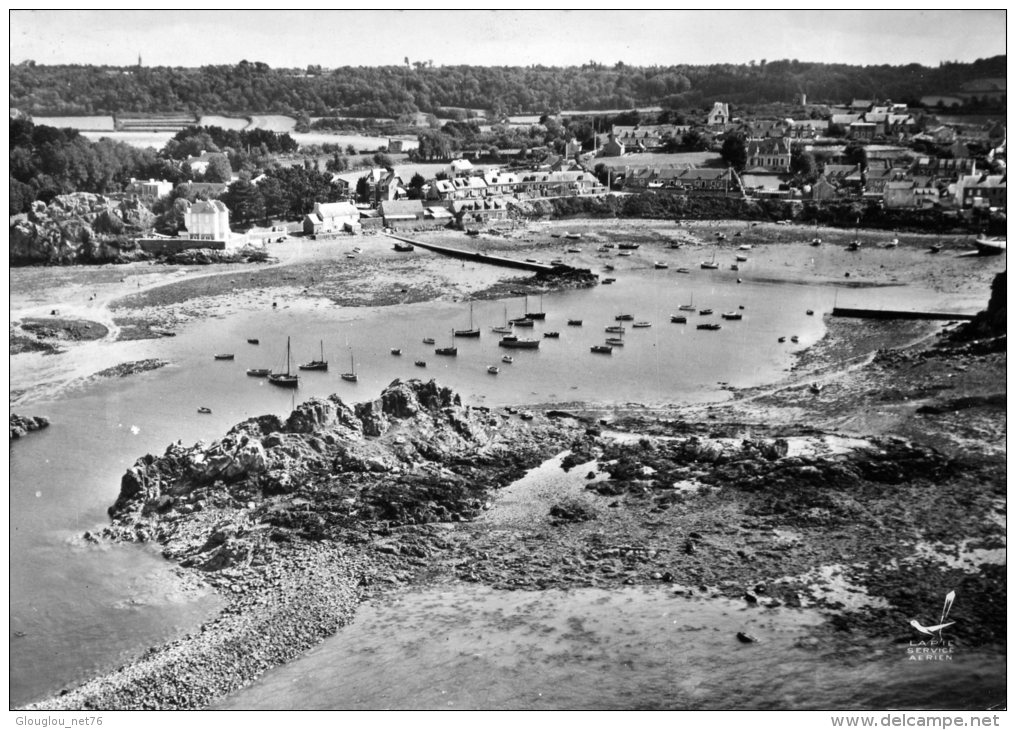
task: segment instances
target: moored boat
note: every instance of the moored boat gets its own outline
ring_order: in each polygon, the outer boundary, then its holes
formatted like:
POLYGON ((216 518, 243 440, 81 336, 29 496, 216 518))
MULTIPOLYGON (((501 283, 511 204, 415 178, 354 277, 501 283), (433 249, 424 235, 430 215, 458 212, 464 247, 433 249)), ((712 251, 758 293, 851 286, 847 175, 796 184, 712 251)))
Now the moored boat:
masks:
POLYGON ((321 341, 321 354, 319 360, 314 360, 298 365, 299 370, 328 371, 328 362, 324 359, 323 352, 323 341, 321 341))
POLYGON ((611 346, 623 346, 624 342, 623 338, 619 337, 611 337, 605 339, 605 344, 611 346))
POLYGON ((790 337, 792 343, 798 343, 799 341, 799 337, 796 335, 790 337))
POLYGON ((270 369, 266 368, 251 368, 246 370, 246 375, 250 377, 265 378, 271 373, 270 369))
POLYGON ((499 342, 499 346, 512 349, 538 349, 540 344, 540 340, 534 339, 521 339, 515 336, 512 335, 501 338, 499 342))
POLYGON ((526 298, 526 310, 524 315, 526 319, 535 320, 543 320, 546 318, 546 314, 543 310, 542 295, 540 295, 540 312, 528 312, 528 298, 526 298))
POLYGON ((665 263, 660 261, 656 261, 655 263, 654 261, 654 268, 657 269, 669 269, 669 265, 665 263))
POLYGON ((414 364, 418 367, 426 367, 427 365, 426 361, 420 360, 416 360, 414 364))
POLYGON ((726 312, 721 314, 721 317, 726 320, 739 320, 743 319, 743 315, 739 312, 726 312))
POLYGON ((648 328, 652 326, 651 322, 645 321, 633 322, 632 327, 635 328, 648 328))
POLYGON ((259 345, 259 339, 255 338, 248 338, 247 341, 250 344, 255 345, 259 345))
POLYGON ((618 244, 618 249, 625 250, 635 250, 639 248, 641 244, 635 243, 625 242, 627 243, 622 243, 618 244))
POLYGON ((349 372, 343 373, 339 376, 344 380, 352 382, 357 382, 358 379, 355 370, 355 365, 352 352, 350 354, 351 364, 351 368, 349 372))
MULTIPOLYGON (((445 356, 457 356, 457 347, 453 345, 452 346, 437 348, 435 350, 435 354, 445 356)), ((454 338, 454 329, 452 332, 454 338)))
POLYGON ((705 308, 707 309, 703 309, 699 310, 699 314, 702 316, 706 316, 711 315, 713 314, 713 310, 709 308, 705 308))
POLYGON ((611 354, 613 348, 608 345, 594 345, 589 348, 592 353, 603 354, 611 354))
POLYGON ((620 325, 613 325, 605 327, 605 332, 612 333, 623 333, 626 329, 620 325))
POLYGON ((391 348, 390 350, 390 354, 394 356, 401 356, 402 353, 400 348, 391 348))
POLYGON ((671 323, 686 324, 687 322, 687 317, 678 315, 672 315, 670 319, 671 323))
POLYGON ((504 355, 501 359, 502 363, 512 364, 514 361, 513 357, 510 355, 504 355))
POLYGON ((488 366, 487 371, 488 373, 496 375, 499 373, 499 367, 494 365, 490 365, 492 366, 488 366))
POLYGON ((601 282, 606 285, 612 284, 617 280, 614 278, 606 278, 601 282))
POLYGON ((205 414, 211 414, 212 412, 210 408, 202 406, 197 409, 198 413, 205 414))
POLYGON ((556 331, 550 331, 542 333, 544 338, 560 338, 560 333, 556 331))
POLYGON ((423 338, 422 342, 425 344, 431 345, 435 344, 435 340, 434 338, 426 337, 428 338, 423 338))
POLYGON ((634 321, 634 314, 620 314, 615 316, 615 321, 634 321))
POLYGON ((690 274, 690 270, 685 267, 681 267, 677 269, 676 270, 677 273, 686 274, 690 274))
POLYGON ((268 374, 268 381, 272 384, 281 387, 293 388, 298 387, 299 376, 291 372, 291 359, 290 338, 287 337, 286 364, 286 369, 284 373, 278 373, 272 372, 268 374))
POLYGON ((980 255, 999 255, 1006 252, 1006 247, 1007 239, 999 237, 991 237, 980 235, 975 240, 975 244, 980 255))
POLYGON ((568 326, 582 326, 583 322, 583 320, 579 319, 569 319, 567 322, 568 326))
POLYGON ((213 356, 215 360, 234 360, 234 354, 230 353, 220 353, 213 356))
POLYGON ((702 330, 706 330, 713 331, 721 329, 721 325, 714 323, 705 323, 697 325, 697 329, 702 330))
POLYGON ((470 303, 470 320, 468 329, 460 330, 453 330, 453 335, 456 337, 480 338, 480 330, 473 327, 473 305, 470 303))
POLYGON ((411 244, 400 242, 396 242, 394 245, 394 250, 398 252, 410 252, 414 250, 414 246, 411 244))

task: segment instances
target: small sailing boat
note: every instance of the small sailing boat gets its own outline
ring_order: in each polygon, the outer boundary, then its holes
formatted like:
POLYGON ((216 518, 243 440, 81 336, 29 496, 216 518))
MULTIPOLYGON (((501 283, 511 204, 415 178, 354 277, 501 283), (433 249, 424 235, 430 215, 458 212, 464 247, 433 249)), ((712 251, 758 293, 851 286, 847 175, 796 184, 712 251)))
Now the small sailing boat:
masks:
POLYGON ((527 310, 528 308, 528 297, 526 297, 523 312, 523 316, 519 318, 515 318, 509 321, 513 326, 520 327, 534 327, 534 319, 528 316, 527 310))
MULTIPOLYGON (((438 355, 449 356, 457 356, 457 348, 453 345, 448 347, 436 348, 434 353, 438 355)), ((455 333, 455 332, 453 328, 452 333, 453 338, 455 333)))
POLYGON ((297 388, 299 379, 297 374, 291 372, 291 359, 290 338, 287 337, 286 364, 286 369, 284 373, 278 373, 272 372, 268 374, 268 381, 272 384, 280 387, 297 388))
POLYGON ((313 360, 299 365, 298 368, 301 370, 327 371, 328 367, 328 362, 324 359, 323 352, 323 339, 321 342, 321 352, 319 360, 313 360))
POLYGON ((700 267, 703 269, 719 269, 719 264, 715 261, 716 255, 714 250, 712 260, 707 262, 705 261, 701 262, 700 267))
POLYGON ((352 352, 350 352, 351 364, 351 368, 349 372, 341 374, 341 379, 352 382, 357 382, 358 379, 355 370, 355 366, 352 352))
POLYGON ((507 308, 505 305, 504 312, 504 318, 505 324, 501 326, 496 326, 491 328, 492 332, 500 334, 511 334, 513 330, 510 322, 507 317, 507 308))
POLYGON ((693 303, 693 293, 691 293, 689 303, 680 305, 678 308, 681 311, 695 311, 696 309, 693 303))
POLYGON ((469 329, 461 330, 453 330, 453 336, 458 337, 480 338, 480 330, 473 327, 473 306, 471 302, 470 307, 470 320, 469 329))
POLYGON ((532 320, 543 320, 546 318, 546 314, 543 310, 542 297, 542 293, 540 296, 540 312, 528 312, 528 297, 526 297, 526 307, 525 318, 532 320))

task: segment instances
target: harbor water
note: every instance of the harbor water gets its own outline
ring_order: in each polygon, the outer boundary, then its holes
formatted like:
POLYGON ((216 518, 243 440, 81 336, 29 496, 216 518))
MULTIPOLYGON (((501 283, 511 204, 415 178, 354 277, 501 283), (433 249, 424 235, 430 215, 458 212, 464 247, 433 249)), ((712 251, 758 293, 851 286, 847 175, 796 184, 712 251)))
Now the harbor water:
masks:
MULTIPOLYGON (((211 441, 241 420, 268 413, 287 414, 296 402, 337 392, 347 402, 370 400, 395 378, 432 378, 462 394, 464 403, 491 406, 579 401, 595 403, 688 403, 726 398, 726 386, 747 387, 776 381, 793 364, 794 354, 823 337, 823 319, 838 297, 840 306, 917 306, 938 296, 899 286, 835 293, 831 287, 787 283, 737 282, 737 272, 715 272, 713 276, 683 277, 671 271, 626 271, 615 284, 536 297, 476 302, 471 316, 482 332, 480 339, 452 338, 452 330, 469 327, 469 304, 438 302, 379 308, 340 308, 324 300, 280 303, 280 307, 191 322, 172 338, 121 343, 90 342, 61 357, 86 357, 96 370, 130 360, 163 358, 169 366, 128 377, 48 382, 49 356, 26 354, 12 359, 11 390, 28 389, 17 412, 45 415, 53 424, 11 447, 11 705, 21 705, 69 687, 190 629, 215 612, 218 599, 175 571, 151 547, 95 545, 80 537, 107 524, 105 509, 115 501, 122 473, 145 453, 161 454, 170 442, 211 441), (324 354, 330 365, 327 372, 302 372, 299 390, 289 392, 245 375, 246 368, 283 368, 287 339, 291 344, 294 366, 324 354), (545 310, 547 318, 519 335, 541 339, 538 350, 504 350, 489 328, 521 315, 528 303, 529 311, 545 310), (590 346, 604 342, 606 328, 623 312, 652 325, 634 330, 627 321, 623 344, 608 355, 591 354, 590 346), (684 303, 714 310, 712 316, 677 310, 684 303), (434 349, 455 343, 458 357, 440 357, 434 349), (699 331, 695 325, 706 320, 722 324, 719 331, 699 331), (720 320, 721 312, 741 312, 741 321, 720 320), (359 375, 356 384, 339 378, 351 368, 359 375), (687 324, 671 324, 671 314, 686 314, 687 324), (232 352, 234 360, 213 360, 213 353, 232 352), (568 326, 567 319, 582 319, 582 327, 568 326), (513 364, 500 363, 505 353, 513 354, 513 364), (497 376, 486 371, 493 363, 501 366, 497 376), (543 338, 552 329, 559 338, 543 338)), ((439 700, 479 707, 482 703, 465 688, 453 697, 392 696, 375 701, 393 706, 439 706, 439 700)), ((661 699, 659 707, 695 706, 709 690, 689 688, 661 699)), ((553 600, 589 602, 590 596, 537 599, 535 612, 555 612, 553 600)), ((587 699, 550 695, 545 706, 581 706, 587 699)), ((336 700, 363 708, 371 701, 365 688, 361 697, 336 700)), ((480 593, 466 597, 468 602, 502 601, 480 593)), ((613 665, 621 675, 633 671, 620 659, 613 665)), ((493 696, 495 706, 511 706, 511 698, 493 696)), ((611 706, 625 706, 620 689, 611 706)), ((420 632, 427 634, 423 611, 420 632)))

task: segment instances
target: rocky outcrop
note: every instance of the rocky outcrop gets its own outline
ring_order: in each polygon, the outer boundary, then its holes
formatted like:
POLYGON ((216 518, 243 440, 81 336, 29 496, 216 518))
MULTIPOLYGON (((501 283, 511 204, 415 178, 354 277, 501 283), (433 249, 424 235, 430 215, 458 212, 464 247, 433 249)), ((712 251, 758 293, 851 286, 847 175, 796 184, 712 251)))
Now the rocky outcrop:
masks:
POLYGON ((459 395, 433 382, 395 380, 376 400, 349 406, 336 395, 311 399, 299 405, 285 420, 269 415, 241 422, 213 444, 171 445, 161 457, 148 455, 138 460, 122 477, 119 497, 109 511, 117 527, 151 535, 163 515, 200 512, 215 507, 249 506, 259 511, 267 498, 289 498, 286 508, 264 513, 273 524, 290 524, 294 502, 298 512, 327 512, 326 522, 341 516, 414 522, 469 517, 482 505, 485 490, 499 485, 497 473, 475 483, 465 478, 481 468, 515 474, 573 435, 576 426, 542 419, 534 423, 462 404, 459 395), (313 500, 309 508, 301 499, 313 500))
POLYGON ((10 428, 10 440, 18 439, 28 434, 29 432, 39 430, 49 426, 49 420, 41 416, 23 416, 16 414, 11 414, 9 422, 10 428))
POLYGON ((956 331, 954 339, 960 341, 1001 337, 1006 336, 1006 272, 1002 271, 996 275, 992 283, 990 298, 986 309, 977 314, 974 319, 956 331))
POLYGON ((55 197, 48 205, 37 200, 28 213, 12 217, 10 224, 10 260, 12 264, 62 264, 115 262, 145 257, 129 236, 151 228, 155 218, 150 210, 136 201, 118 201, 90 193, 74 193, 55 197))

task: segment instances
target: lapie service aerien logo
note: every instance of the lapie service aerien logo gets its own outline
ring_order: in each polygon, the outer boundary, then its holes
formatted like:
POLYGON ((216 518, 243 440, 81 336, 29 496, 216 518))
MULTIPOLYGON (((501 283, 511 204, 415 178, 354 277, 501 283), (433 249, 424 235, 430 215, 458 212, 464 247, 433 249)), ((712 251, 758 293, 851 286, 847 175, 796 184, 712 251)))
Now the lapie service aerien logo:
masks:
POLYGON ((907 651, 909 661, 952 661, 955 642, 945 638, 943 633, 945 629, 955 624, 955 621, 947 621, 955 599, 955 591, 951 591, 946 595, 940 618, 937 624, 926 626, 914 618, 908 623, 923 636, 920 640, 910 642, 907 651))

